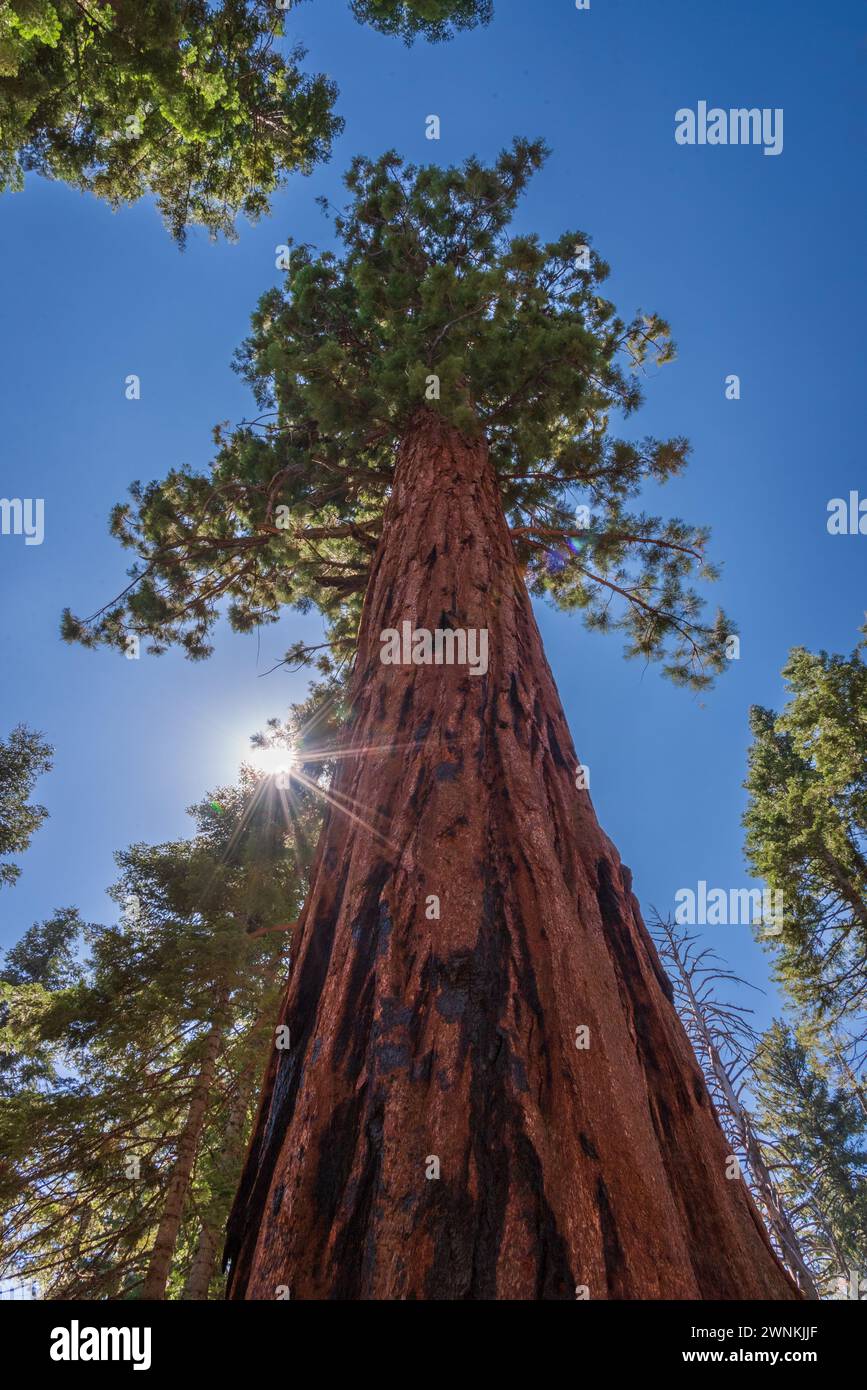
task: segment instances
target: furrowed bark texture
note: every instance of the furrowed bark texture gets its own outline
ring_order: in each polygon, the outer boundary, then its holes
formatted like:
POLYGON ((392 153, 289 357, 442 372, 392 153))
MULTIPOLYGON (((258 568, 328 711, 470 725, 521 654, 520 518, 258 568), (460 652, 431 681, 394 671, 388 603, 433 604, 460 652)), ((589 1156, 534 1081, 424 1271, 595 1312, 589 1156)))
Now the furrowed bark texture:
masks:
POLYGON ((280 1020, 291 1029, 291 1048, 274 1052, 227 1238, 230 1298, 271 1299, 286 1285, 293 1299, 573 1300, 580 1285, 595 1299, 798 1298, 797 1290, 777 1260, 743 1182, 726 1179, 727 1147, 631 887, 631 876, 598 824, 587 793, 575 789, 577 759, 513 551, 487 450, 423 410, 403 446, 365 601, 354 681, 350 744, 360 755, 340 760, 332 794, 352 815, 329 809, 298 934, 298 947, 280 1020), (489 670, 474 677, 465 666, 382 665, 380 633, 406 620, 416 628, 489 629, 489 670), (576 1047, 576 1028, 589 1028, 589 1048, 576 1047), (439 920, 426 916, 431 895, 440 899, 439 920))

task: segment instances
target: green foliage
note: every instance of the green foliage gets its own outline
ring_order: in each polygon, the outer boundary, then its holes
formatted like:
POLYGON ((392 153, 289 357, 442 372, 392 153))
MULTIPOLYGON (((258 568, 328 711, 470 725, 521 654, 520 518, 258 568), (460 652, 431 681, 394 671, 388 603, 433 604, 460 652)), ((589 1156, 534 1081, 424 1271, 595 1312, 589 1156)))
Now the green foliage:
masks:
POLYGON ((797 1032, 778 1022, 765 1037, 754 1068, 761 1120, 783 1193, 806 1220, 814 1265, 822 1272, 823 1292, 834 1296, 838 1279, 846 1281, 850 1270, 867 1271, 867 1110, 862 1072, 867 1027, 867 672, 863 641, 849 657, 794 648, 782 670, 788 693, 782 713, 755 706, 749 716, 753 735, 747 780, 746 851, 753 872, 783 894, 782 932, 764 939, 773 954, 776 977, 794 1005, 797 1032))
POLYGON ((29 928, 16 945, 7 952, 0 979, 11 985, 35 984, 49 990, 63 989, 75 982, 80 974, 73 948, 83 928, 75 908, 59 909, 52 918, 29 928))
POLYGON ((330 152, 331 140, 343 125, 331 112, 337 90, 325 77, 302 74, 303 49, 277 52, 285 13, 266 0, 186 0, 141 0, 133 5, 121 0, 12 0, 0 17, 0 188, 20 188, 28 169, 99 195, 115 207, 152 193, 173 236, 182 244, 188 224, 202 224, 213 235, 232 234, 236 213, 255 219, 268 209, 272 194, 293 170, 308 171, 330 152))
POLYGON ((40 1027, 49 995, 71 987, 82 977, 75 950, 85 928, 75 908, 58 909, 51 919, 31 926, 17 944, 7 952, 0 976, 0 1095, 11 1096, 23 1090, 41 1089, 56 1083, 58 1079, 50 1052, 41 1046, 40 1027))
POLYGON ((421 35, 431 41, 441 41, 451 38, 454 32, 489 23, 493 13, 493 0, 351 0, 351 9, 356 18, 382 32, 402 37, 410 45, 416 36, 421 35))
POLYGON ((818 1271, 824 1294, 838 1297, 837 1280, 845 1280, 850 1271, 867 1272, 867 1140, 864 1111, 846 1090, 835 1086, 815 1067, 806 1048, 788 1027, 777 1020, 763 1038, 753 1069, 762 1141, 778 1185, 788 1205, 800 1214, 802 1240, 808 1249, 812 1267, 818 1271))
POLYGON ((824 1018, 863 1017, 867 1000, 867 681, 863 641, 850 657, 793 649, 783 671, 789 694, 782 714, 755 706, 751 712, 753 738, 746 784, 750 797, 745 817, 747 854, 753 871, 783 893, 785 913, 782 935, 772 938, 779 978, 799 1006, 824 1018))
POLYGON ((375 162, 357 157, 345 178, 352 202, 333 222, 341 253, 291 246, 284 288, 263 295, 236 365, 253 387, 260 413, 255 421, 216 430, 217 453, 209 477, 178 468, 161 481, 131 487, 131 502, 115 508, 111 530, 139 556, 125 595, 89 620, 64 615, 64 637, 122 647, 129 630, 151 638, 153 652, 177 641, 192 659, 210 654, 209 633, 224 601, 233 627, 241 631, 277 620, 284 605, 317 606, 328 620, 336 652, 349 653, 393 475, 395 452, 423 408, 437 411, 466 435, 487 438, 518 555, 533 592, 581 613, 589 628, 623 630, 629 656, 660 660, 671 679, 702 689, 724 665, 728 619, 705 623, 689 576, 716 577, 705 559, 706 531, 628 510, 644 482, 663 483, 684 468, 689 450, 684 439, 627 441, 607 432, 611 414, 632 414, 643 400, 636 375, 648 360, 661 364, 673 355, 668 326, 653 313, 622 320, 600 290, 609 269, 595 252, 577 256, 588 236, 572 229, 551 242, 509 230, 518 199, 547 154, 542 143, 518 140, 488 168, 471 158, 460 168, 406 166, 391 152, 375 162), (590 525, 578 526, 573 509, 579 500, 591 513, 590 525), (428 398, 432 377, 439 380, 439 399, 428 398))
MULTIPOLYGON (((0 189, 21 189, 25 172, 32 171, 99 195, 116 208, 151 192, 172 235, 182 246, 189 224, 203 225, 212 236, 232 236, 238 213, 254 220, 269 210, 271 197, 293 171, 307 172, 328 154, 344 122, 332 112, 337 88, 326 76, 303 73, 304 48, 281 46, 286 15, 300 0, 170 0, 5 0, 0 7, 0 189)), ((357 17, 386 32, 438 40, 491 17, 487 0, 372 0, 352 6, 357 17)))
MULTIPOLYGON (((0 1019, 0 1080, 6 1082, 0 1112, 0 1245, 4 1251, 0 1273, 34 1280, 46 1297, 135 1298, 147 1265, 205 1041, 216 1021, 221 1027, 218 1061, 173 1267, 169 1296, 181 1296, 204 1218, 217 1230, 223 1225, 239 1171, 260 1078, 274 1037, 270 1029, 288 964, 291 930, 305 891, 309 845, 315 842, 319 811, 315 794, 299 782, 287 795, 272 780, 245 769, 238 786, 219 789, 191 810, 197 827, 193 838, 155 846, 135 845, 117 855, 121 874, 111 893, 123 910, 114 926, 85 926, 70 909, 31 929, 5 958, 0 1019), (87 949, 80 963, 74 946, 87 949)), ((317 703, 293 712, 293 733, 317 703)))
MULTIPOLYGON (((26 850, 34 833, 48 814, 43 806, 28 803, 28 799, 38 776, 50 769, 53 750, 38 733, 29 730, 23 724, 14 728, 7 741, 0 740, 0 857, 26 850)), ((20 875, 20 868, 12 862, 0 862, 0 885, 14 883, 20 875)))

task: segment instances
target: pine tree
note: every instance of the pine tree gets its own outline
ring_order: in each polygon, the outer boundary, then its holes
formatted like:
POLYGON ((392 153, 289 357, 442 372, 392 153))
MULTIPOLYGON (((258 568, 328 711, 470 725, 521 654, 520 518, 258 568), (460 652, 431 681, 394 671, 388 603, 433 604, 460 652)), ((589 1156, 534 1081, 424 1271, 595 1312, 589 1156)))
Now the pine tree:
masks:
POLYGON ((867 1277, 867 1127, 860 1106, 844 1090, 835 1088, 811 1061, 808 1050, 787 1025, 777 1020, 763 1039, 754 1068, 759 1127, 775 1181, 806 1232, 813 1265, 820 1269, 823 1291, 827 1295, 867 1277))
MULTIPOLYGON (((69 987, 80 978, 80 970, 75 957, 75 948, 85 928, 75 908, 59 909, 52 918, 32 926, 7 954, 0 975, 0 1025, 12 1034, 10 1000, 15 999, 16 1022, 19 1034, 26 1029, 28 1016, 38 1017, 46 994, 69 987)), ((37 1087, 53 1080, 56 1074, 47 1056, 38 1048, 31 1054, 16 1052, 0 1053, 0 1095, 10 1094, 23 1088, 37 1087)))
POLYGON ((30 984, 53 990, 67 987, 79 978, 79 969, 75 959, 74 947, 83 928, 76 909, 60 909, 52 918, 32 926, 16 944, 6 952, 4 965, 0 975, 4 982, 14 986, 30 984))
POLYGON ((750 866, 783 896, 782 931, 765 942, 773 954, 777 979, 794 1004, 796 1030, 779 1022, 767 1035, 759 1088, 769 1140, 782 1174, 780 1182, 807 1217, 825 1292, 865 1277, 864 1207, 859 1198, 867 1117, 863 1071, 867 1041, 867 863, 867 673, 863 640, 849 657, 793 649, 783 670, 788 699, 781 714, 757 706, 750 714, 753 736, 747 784, 750 800, 744 817, 750 866))
POLYGON ((780 981, 801 1010, 829 1028, 847 1020, 854 1049, 867 1043, 867 716, 867 672, 863 641, 849 657, 793 649, 783 671, 789 694, 782 714, 755 706, 750 714, 753 737, 747 783, 750 798, 745 817, 747 854, 753 871, 782 893, 784 909, 781 934, 768 939, 780 981))
MULTIPOLYGON (((0 1180, 3 1270, 35 1280, 48 1298, 180 1297, 191 1276, 204 1213, 220 1233, 238 1176, 292 938, 283 913, 296 914, 303 888, 303 850, 292 827, 311 835, 319 811, 309 795, 295 796, 291 818, 272 779, 248 771, 236 788, 223 788, 193 809, 198 830, 192 839, 156 846, 134 846, 118 855, 122 875, 112 892, 124 911, 115 927, 84 925, 70 909, 29 931, 8 954, 3 972, 5 1097, 0 1113, 0 1144, 7 1161, 0 1180)), ((207 1297, 214 1277, 214 1248, 209 1267, 197 1267, 197 1297, 207 1297)))
MULTIPOLYGON (((299 0, 136 0, 9 0, 0 7, 0 189, 19 189, 30 170, 97 194, 115 207, 152 193, 174 238, 182 245, 188 224, 202 224, 213 234, 231 234, 238 212, 253 220, 268 210, 271 196, 293 171, 307 172, 329 152, 343 122, 332 112, 337 90, 327 77, 303 73, 304 49, 297 45, 279 52, 286 14, 299 0)), ((410 40, 416 33, 437 40, 489 17, 490 0, 372 0, 354 6, 358 18, 410 40)))
POLYGON ((369 24, 383 33, 398 35, 409 45, 419 34, 434 42, 450 38, 457 31, 488 23, 493 16, 493 0, 351 0, 351 10, 358 20, 369 24))
POLYGON ((10 854, 23 852, 29 847, 32 836, 48 814, 44 807, 28 803, 28 799, 39 775, 51 769, 53 749, 44 741, 41 735, 28 729, 22 724, 14 728, 7 741, 0 740, 0 858, 0 885, 14 883, 20 875, 20 868, 12 862, 3 862, 10 854))
POLYGON ((726 1180, 727 1147, 623 865, 594 815, 531 610, 529 592, 582 612, 589 627, 624 631, 629 655, 660 660, 673 680, 702 690, 724 665, 728 620, 704 621, 691 576, 707 576, 706 531, 629 510, 644 481, 664 482, 686 465, 686 440, 631 442, 608 434, 611 413, 630 414, 642 401, 636 371, 672 355, 667 326, 656 314, 622 320, 599 291, 608 269, 577 230, 548 243, 508 231, 519 195, 546 155, 542 144, 518 141, 488 169, 471 159, 460 170, 403 166, 396 155, 354 162, 347 179, 353 202, 334 220, 342 254, 293 247, 284 291, 264 295, 239 364, 257 393, 260 417, 219 438, 210 477, 178 469, 115 512, 114 531, 140 557, 125 596, 88 622, 65 615, 66 638, 123 645, 130 629, 201 658, 222 601, 240 631, 276 620, 285 605, 320 605, 335 656, 353 657, 348 732, 339 747, 280 1023, 290 1031, 291 1050, 272 1054, 227 1243, 231 1297, 372 1298, 635 1298, 796 1297, 742 1186, 726 1180), (475 677, 465 665, 385 664, 380 656, 405 623, 423 634, 487 634, 489 659, 475 677))

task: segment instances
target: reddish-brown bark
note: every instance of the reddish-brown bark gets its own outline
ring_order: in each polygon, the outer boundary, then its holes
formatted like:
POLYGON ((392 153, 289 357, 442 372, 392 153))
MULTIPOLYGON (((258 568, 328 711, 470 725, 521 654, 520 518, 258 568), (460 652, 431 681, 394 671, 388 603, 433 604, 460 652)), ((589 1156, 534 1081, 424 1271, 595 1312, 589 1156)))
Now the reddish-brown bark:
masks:
POLYGON ((273 1298, 281 1284, 299 1299, 574 1299, 580 1285, 594 1298, 796 1298, 742 1183, 726 1178, 727 1148, 620 858, 575 782, 577 760, 511 543, 488 453, 424 410, 403 446, 365 601, 352 696, 351 748, 393 749, 339 760, 333 794, 379 833, 332 809, 323 830, 281 1020, 291 1029, 291 1049, 274 1053, 229 1230, 230 1298, 273 1298), (380 633, 405 621, 424 628, 488 628, 489 673, 473 677, 465 667, 382 665, 380 633), (576 1048, 576 1028, 589 1027, 589 1049, 576 1048), (440 899, 440 919, 425 915, 430 894, 440 899), (440 1179, 426 1177, 431 1156, 439 1158, 440 1179))

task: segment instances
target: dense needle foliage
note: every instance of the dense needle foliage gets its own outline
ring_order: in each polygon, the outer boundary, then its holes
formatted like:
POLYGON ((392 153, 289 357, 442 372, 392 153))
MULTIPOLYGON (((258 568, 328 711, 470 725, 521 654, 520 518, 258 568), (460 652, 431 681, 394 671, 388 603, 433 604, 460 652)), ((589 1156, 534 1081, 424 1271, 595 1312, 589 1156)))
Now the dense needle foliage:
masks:
POLYGON ((405 166, 396 154, 355 159, 345 179, 352 201, 334 217, 337 252, 292 245, 287 251, 285 285, 263 294, 236 364, 254 390, 259 414, 235 429, 217 428, 217 452, 209 475, 174 468, 162 481, 133 485, 131 502, 114 509, 113 533, 139 556, 124 595, 89 620, 64 615, 66 639, 123 645, 130 631, 148 636, 155 651, 179 641, 193 659, 210 654, 209 633, 225 599, 234 629, 245 631, 277 619, 284 605, 317 605, 329 620, 334 644, 349 653, 392 479, 396 453, 421 408, 436 410, 465 435, 487 438, 519 559, 533 592, 582 613, 589 628, 623 630, 628 655, 661 661, 672 679, 702 689, 724 666, 729 623, 722 614, 708 623, 690 578, 715 576, 705 558, 706 530, 631 509, 644 482, 663 483, 686 466, 687 440, 625 439, 608 430, 614 413, 629 417, 642 402, 638 375, 648 360, 659 365, 673 355, 667 324, 654 313, 623 319, 600 291, 609 269, 577 228, 549 241, 510 228, 518 199, 547 154, 542 143, 517 140, 489 168, 472 158, 459 168, 405 166))
MULTIPOLYGON (((254 220, 269 209, 271 196, 293 171, 307 172, 328 154, 343 121, 333 112, 337 88, 326 76, 303 71, 304 48, 283 41, 287 16, 297 0, 6 0, 0 6, 0 189, 21 189, 25 172, 32 171, 99 195, 115 207, 153 193, 171 234, 182 244, 189 224, 204 225, 212 235, 232 234, 237 213, 254 220)), ((491 5, 470 0, 370 0, 352 6, 358 18, 387 33, 438 40, 488 18, 491 5)))

